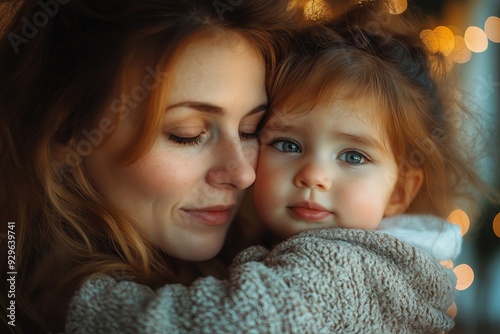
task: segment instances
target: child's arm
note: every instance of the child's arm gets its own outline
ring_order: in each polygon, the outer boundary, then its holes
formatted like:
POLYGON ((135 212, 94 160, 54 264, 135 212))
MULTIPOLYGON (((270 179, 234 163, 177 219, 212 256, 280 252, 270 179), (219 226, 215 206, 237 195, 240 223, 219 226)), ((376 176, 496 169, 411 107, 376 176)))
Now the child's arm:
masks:
POLYGON ((429 215, 398 215, 383 219, 378 229, 378 231, 391 235, 420 249, 434 257, 439 261, 450 260, 454 260, 460 253, 462 242, 462 238, 459 227, 444 220, 438 217, 429 215))
POLYGON ((74 297, 70 307, 66 329, 70 333, 320 333, 344 332, 373 333, 438 333, 449 330, 453 325, 453 320, 444 313, 453 300, 455 281, 454 275, 410 246, 384 234, 371 231, 332 229, 305 232, 280 244, 269 253, 258 246, 241 253, 232 265, 229 280, 219 280, 209 277, 198 279, 192 286, 168 285, 155 291, 133 282, 119 282, 107 277, 87 281, 74 297))
POLYGON ((292 280, 293 270, 274 266, 268 267, 260 261, 267 256, 269 251, 262 247, 252 247, 240 253, 233 262, 229 280, 218 280, 212 277, 199 278, 189 288, 179 284, 168 285, 155 291, 134 282, 126 281, 119 282, 110 277, 97 277, 86 282, 73 299, 66 327, 67 333, 241 333, 245 332, 266 333, 317 333, 324 324, 318 317, 314 317, 308 306, 307 301, 300 293, 300 285, 289 286, 288 282, 292 280))

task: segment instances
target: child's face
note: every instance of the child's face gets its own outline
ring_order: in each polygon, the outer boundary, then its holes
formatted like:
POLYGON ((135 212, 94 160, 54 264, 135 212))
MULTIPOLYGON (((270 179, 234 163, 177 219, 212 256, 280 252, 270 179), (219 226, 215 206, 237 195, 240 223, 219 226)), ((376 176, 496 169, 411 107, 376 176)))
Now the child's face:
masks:
POLYGON ((389 202, 397 195, 394 190, 397 179, 397 165, 388 140, 385 128, 376 116, 380 113, 375 107, 375 103, 366 99, 366 101, 339 101, 334 104, 321 104, 308 113, 275 113, 267 123, 262 133, 260 154, 254 191, 254 197, 256 208, 260 216, 271 229, 283 237, 288 237, 304 230, 333 227, 354 228, 370 230, 377 228, 386 211, 389 202))

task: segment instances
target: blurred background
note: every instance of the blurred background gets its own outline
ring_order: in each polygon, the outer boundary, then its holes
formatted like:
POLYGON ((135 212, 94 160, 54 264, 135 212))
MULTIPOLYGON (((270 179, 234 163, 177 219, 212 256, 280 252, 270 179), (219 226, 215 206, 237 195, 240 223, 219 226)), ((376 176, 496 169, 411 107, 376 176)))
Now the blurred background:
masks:
MULTIPOLYGON (((470 95, 464 97, 464 101, 469 101, 481 120, 482 133, 486 136, 488 146, 482 153, 481 174, 491 184, 500 189, 500 90, 500 0, 392 0, 401 11, 408 7, 418 7, 429 17, 432 24, 421 32, 421 37, 429 48, 440 51, 449 58, 450 71, 455 71, 464 89, 470 95)), ((480 203, 481 213, 477 216, 472 217, 465 208, 459 208, 450 214, 449 220, 460 225, 464 236, 464 243, 461 255, 454 262, 447 264, 453 267, 458 279, 456 306, 456 328, 450 333, 457 334, 500 334, 500 207, 485 203, 480 203)))
MULTIPOLYGON (((440 48, 450 59, 451 70, 456 71, 462 85, 470 95, 468 99, 476 104, 478 114, 482 121, 483 133, 487 135, 488 147, 481 162, 483 177, 498 189, 500 188, 500 138, 499 134, 500 124, 500 0, 408 0, 398 1, 404 9, 406 5, 419 7, 429 16, 434 24, 421 33, 421 37, 427 40, 430 48, 440 48)), ((467 212, 458 207, 448 218, 461 226, 464 234, 464 243, 461 255, 453 264, 454 270, 458 278, 456 306, 456 328, 450 333, 459 334, 473 334, 492 333, 500 334, 500 207, 483 203, 479 217, 470 218, 467 212)))

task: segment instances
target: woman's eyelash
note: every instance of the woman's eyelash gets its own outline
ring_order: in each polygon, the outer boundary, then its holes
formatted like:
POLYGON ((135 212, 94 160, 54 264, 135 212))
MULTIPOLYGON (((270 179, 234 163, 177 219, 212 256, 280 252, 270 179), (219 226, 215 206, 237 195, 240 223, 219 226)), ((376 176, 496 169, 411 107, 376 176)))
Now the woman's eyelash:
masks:
POLYGON ((257 132, 249 133, 244 132, 240 132, 240 137, 244 140, 252 140, 257 138, 258 136, 257 132))
POLYGON ((182 137, 174 135, 170 133, 168 135, 168 139, 173 142, 177 144, 186 145, 197 145, 201 144, 202 140, 200 136, 200 135, 193 137, 182 137))
MULTIPOLYGON (((176 135, 171 133, 167 133, 168 139, 174 143, 184 145, 198 145, 202 143, 203 142, 202 135, 202 134, 192 137, 188 137, 176 135)), ((244 132, 240 132, 239 134, 241 139, 244 140, 252 140, 257 139, 258 136, 257 132, 249 133, 244 132)))

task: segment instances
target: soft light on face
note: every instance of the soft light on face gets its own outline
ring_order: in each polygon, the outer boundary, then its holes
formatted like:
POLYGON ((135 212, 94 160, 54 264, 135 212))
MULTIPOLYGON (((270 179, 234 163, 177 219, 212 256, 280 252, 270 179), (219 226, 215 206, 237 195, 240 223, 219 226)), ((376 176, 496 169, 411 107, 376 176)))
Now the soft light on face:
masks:
POLYGON ((317 106, 308 113, 275 113, 266 124, 261 139, 261 147, 254 191, 255 206, 260 216, 270 228, 283 237, 288 237, 304 230, 333 227, 354 228, 371 230, 377 228, 393 195, 397 178, 397 165, 383 126, 378 118, 379 111, 374 107, 375 103, 366 98, 366 101, 340 101, 317 106))
POLYGON ((173 66, 171 89, 161 129, 151 149, 138 160, 127 166, 117 162, 117 156, 127 148, 126 143, 133 137, 134 117, 127 117, 120 123, 111 139, 86 158, 85 166, 96 187, 116 206, 129 212, 136 222, 135 227, 138 231, 172 256, 188 260, 203 260, 212 257, 219 251, 244 189, 254 182, 258 144, 255 135, 256 127, 266 108, 267 98, 265 90, 265 68, 262 60, 246 40, 236 35, 227 35, 223 39, 205 38, 191 41, 179 56, 178 62, 173 66))

